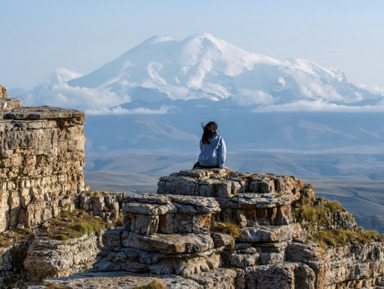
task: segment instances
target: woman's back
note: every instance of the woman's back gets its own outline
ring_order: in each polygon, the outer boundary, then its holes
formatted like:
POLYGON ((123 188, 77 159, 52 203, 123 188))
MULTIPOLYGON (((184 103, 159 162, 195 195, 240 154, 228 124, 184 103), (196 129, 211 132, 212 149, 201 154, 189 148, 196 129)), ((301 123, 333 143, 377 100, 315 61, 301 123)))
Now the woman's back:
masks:
POLYGON ((204 132, 200 141, 200 152, 198 160, 198 166, 205 168, 225 168, 226 152, 226 145, 224 140, 217 132, 218 127, 216 123, 211 121, 204 126, 204 132))

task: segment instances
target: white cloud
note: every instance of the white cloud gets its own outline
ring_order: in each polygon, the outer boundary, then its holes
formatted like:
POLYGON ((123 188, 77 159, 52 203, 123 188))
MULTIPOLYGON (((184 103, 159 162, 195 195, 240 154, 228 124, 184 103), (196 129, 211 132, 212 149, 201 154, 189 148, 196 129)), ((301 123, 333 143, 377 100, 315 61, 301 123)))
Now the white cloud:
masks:
POLYGON ((260 90, 241 89, 239 92, 239 97, 236 97, 236 101, 237 101, 239 105, 245 106, 256 105, 271 105, 275 102, 273 96, 260 90))
POLYGON ((358 87, 368 91, 374 94, 379 94, 383 96, 384 96, 384 87, 375 86, 371 86, 363 84, 356 85, 358 86, 358 87))
POLYGON ((76 72, 68 69, 64 67, 58 67, 54 69, 49 78, 51 83, 61 83, 69 81, 73 79, 78 78, 82 76, 82 74, 76 72))
POLYGON ((59 67, 47 78, 46 82, 35 87, 23 97, 23 101, 24 105, 34 106, 39 105, 46 105, 80 109, 82 110, 95 108, 115 106, 130 101, 130 97, 126 94, 119 94, 101 89, 78 87, 73 87, 68 85, 67 81, 81 76, 80 74, 61 67, 59 67))
POLYGON ((130 97, 127 95, 119 95, 113 92, 109 92, 104 90, 89 88, 72 87, 65 83, 57 83, 55 84, 44 84, 36 87, 24 97, 24 103, 28 105, 45 105, 56 106, 80 109, 106 107, 115 106, 130 101, 130 97))
POLYGON ((312 101, 306 100, 301 100, 296 102, 276 105, 262 105, 255 108, 250 111, 255 112, 283 112, 306 111, 314 111, 321 112, 319 111, 338 112, 384 112, 384 102, 380 105, 370 106, 371 105, 363 106, 356 106, 340 105, 332 103, 327 103, 321 100, 312 101))
POLYGON ((102 108, 87 109, 85 112, 89 115, 119 115, 138 114, 142 115, 145 114, 165 114, 169 112, 170 108, 170 107, 166 106, 162 106, 158 109, 139 108, 133 109, 126 109, 119 106, 115 107, 111 107, 113 108, 108 107, 102 108))

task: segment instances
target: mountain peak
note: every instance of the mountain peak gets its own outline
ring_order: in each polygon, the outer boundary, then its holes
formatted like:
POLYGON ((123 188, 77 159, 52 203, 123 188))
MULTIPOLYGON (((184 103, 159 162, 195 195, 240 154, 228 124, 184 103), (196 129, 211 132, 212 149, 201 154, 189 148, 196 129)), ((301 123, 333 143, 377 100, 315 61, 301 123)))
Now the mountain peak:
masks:
POLYGON ((194 39, 203 40, 207 40, 213 43, 223 42, 224 41, 220 39, 215 37, 211 34, 207 32, 203 32, 205 33, 198 33, 191 36, 185 39, 185 40, 189 41, 194 39))
POLYGON ((145 47, 159 43, 171 41, 173 41, 173 39, 167 35, 155 35, 145 40, 135 47, 145 47))
MULTIPOLYGON (((205 99, 218 101, 229 98, 234 104, 255 112, 305 110, 345 110, 354 111, 362 107, 372 109, 383 106, 383 96, 371 93, 348 82, 343 73, 335 69, 325 68, 313 62, 300 58, 282 61, 271 57, 246 51, 208 33, 200 33, 176 42, 166 35, 160 36, 152 36, 114 60, 87 75, 67 81, 62 86, 67 95, 70 90, 73 95, 86 94, 83 98, 88 100, 81 109, 109 103, 105 96, 113 100, 113 106, 129 102, 131 107, 137 107, 144 103, 149 103, 154 96, 168 104, 175 100, 205 99)), ((56 93, 58 99, 64 97, 57 85, 52 87, 55 91, 48 97, 35 97, 43 99, 52 98, 52 94, 56 93)), ((67 76, 59 79, 71 79, 67 76)))

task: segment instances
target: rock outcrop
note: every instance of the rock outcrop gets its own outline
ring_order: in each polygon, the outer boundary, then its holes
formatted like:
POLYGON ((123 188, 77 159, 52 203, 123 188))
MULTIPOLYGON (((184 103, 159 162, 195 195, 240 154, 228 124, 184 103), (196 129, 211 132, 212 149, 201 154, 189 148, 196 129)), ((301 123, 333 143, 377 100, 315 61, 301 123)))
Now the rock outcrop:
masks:
POLYGON ((123 204, 122 201, 126 193, 111 193, 103 192, 89 191, 84 193, 82 193, 76 198, 75 207, 79 209, 83 210, 95 216, 101 217, 105 222, 112 223, 122 224, 122 208, 123 204))
POLYGON ((6 89, 2 86, 0 84, 0 111, 9 111, 18 108, 22 106, 22 102, 20 99, 12 98, 8 98, 8 94, 6 93, 6 89))
POLYGON ((0 86, 0 288, 6 288, 5 284, 18 284, 24 280, 21 276, 24 271, 23 262, 27 252, 29 239, 35 234, 35 230, 46 221, 58 215, 61 211, 73 208, 75 200, 81 192, 85 191, 83 170, 84 164, 84 131, 85 113, 74 110, 49 107, 23 107, 21 99, 9 98, 4 87, 0 86))
POLYGON ((232 238, 226 235, 210 232, 213 220, 213 214, 220 210, 219 205, 214 198, 210 198, 182 196, 167 196, 148 194, 129 194, 122 199, 125 204, 123 208, 124 216, 123 229, 115 229, 106 231, 103 236, 104 249, 100 254, 94 268, 100 271, 121 271, 160 274, 172 274, 187 275, 217 269, 220 264, 220 252, 224 250, 225 246, 230 244, 232 238))
MULTIPOLYGON (((306 184, 292 176, 268 174, 254 174, 215 169, 182 171, 159 179, 157 195, 139 194, 129 194, 123 198, 124 228, 108 230, 104 235, 103 241, 104 247, 94 267, 95 271, 121 271, 160 274, 178 274, 193 280, 199 284, 191 288, 215 288, 219 283, 207 283, 203 281, 209 273, 211 280, 221 280, 222 268, 230 268, 223 288, 251 289, 256 288, 370 288, 380 286, 384 275, 382 271, 382 242, 373 242, 377 236, 366 241, 332 248, 321 247, 310 235, 327 230, 345 230, 359 234, 352 216, 334 204, 316 197, 313 186, 306 184), (335 206, 335 211, 326 212, 327 221, 323 225, 319 220, 309 233, 306 223, 301 225, 293 214, 305 200, 312 200, 311 206, 335 206), (234 233, 230 226, 237 227, 238 232, 234 233), (212 249, 216 250, 214 255, 209 254, 212 249), (202 251, 203 247, 210 250, 202 251)), ((168 288, 179 288, 181 283, 177 282, 168 288)))
POLYGON ((11 110, 0 110, 0 232, 20 226, 29 227, 40 224, 44 221, 57 215, 67 204, 71 204, 78 194, 84 190, 84 178, 83 174, 84 158, 84 146, 85 140, 83 130, 85 120, 84 113, 78 111, 48 107, 18 107, 11 110))
POLYGON ((90 236, 86 235, 78 238, 66 240, 56 240, 49 237, 41 236, 35 236, 29 245, 26 257, 23 263, 25 271, 29 280, 40 280, 48 276, 56 276, 54 277, 68 276, 72 274, 82 272, 92 267, 93 263, 95 262, 96 256, 99 252, 101 243, 98 236, 92 233, 90 236))
POLYGON ((8 94, 6 92, 6 88, 0 85, 0 99, 7 98, 8 96, 8 94))

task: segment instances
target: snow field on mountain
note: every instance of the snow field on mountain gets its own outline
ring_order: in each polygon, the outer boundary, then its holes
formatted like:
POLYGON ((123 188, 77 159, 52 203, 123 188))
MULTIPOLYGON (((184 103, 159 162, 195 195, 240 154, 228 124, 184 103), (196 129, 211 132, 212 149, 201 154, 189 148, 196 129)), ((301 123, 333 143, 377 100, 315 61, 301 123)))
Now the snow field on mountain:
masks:
POLYGON ((294 111, 382 111, 384 107, 384 98, 382 94, 369 92, 350 83, 341 71, 324 67, 305 59, 278 60, 271 57, 248 52, 208 33, 193 35, 181 41, 176 41, 167 36, 159 36, 151 37, 112 61, 103 65, 98 69, 84 76, 63 68, 56 70, 47 82, 39 85, 22 97, 28 105, 45 104, 75 108, 91 112, 130 114, 170 112, 170 110, 159 110, 161 106, 170 106, 173 101, 185 99, 187 107, 190 100, 208 100, 219 102, 228 99, 232 100, 232 105, 242 107, 249 112, 294 111), (155 108, 150 102, 159 104, 155 108), (120 106, 121 110, 115 109, 120 106))

